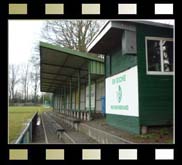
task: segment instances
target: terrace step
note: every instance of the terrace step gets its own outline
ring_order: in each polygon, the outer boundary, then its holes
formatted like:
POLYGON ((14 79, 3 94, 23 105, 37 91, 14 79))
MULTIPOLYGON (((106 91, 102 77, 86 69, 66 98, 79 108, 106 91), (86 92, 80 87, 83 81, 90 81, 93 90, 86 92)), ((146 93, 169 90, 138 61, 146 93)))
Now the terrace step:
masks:
POLYGON ((48 116, 46 112, 43 112, 41 116, 43 124, 44 134, 45 132, 45 139, 46 143, 65 143, 60 139, 62 138, 58 138, 59 134, 57 134, 57 133, 59 129, 63 130, 63 128, 54 122, 54 119, 53 121, 49 115, 48 116))
POLYGON ((78 129, 77 129, 70 123, 70 121, 74 123, 81 122, 77 119, 75 119, 70 117, 66 117, 63 115, 51 112, 47 113, 59 124, 65 129, 65 132, 63 134, 63 138, 65 143, 70 143, 64 140, 68 140, 64 138, 67 137, 72 143, 79 144, 95 144, 98 142, 96 141, 87 135, 78 131, 78 129), (69 121, 69 122, 66 122, 66 120, 69 121))

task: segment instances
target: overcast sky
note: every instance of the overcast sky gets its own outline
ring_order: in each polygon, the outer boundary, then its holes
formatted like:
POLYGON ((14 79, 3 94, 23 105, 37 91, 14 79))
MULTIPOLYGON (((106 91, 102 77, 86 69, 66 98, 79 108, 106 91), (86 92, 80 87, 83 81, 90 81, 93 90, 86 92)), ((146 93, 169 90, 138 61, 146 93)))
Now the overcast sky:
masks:
MULTIPOLYGON (((40 36, 41 32, 41 30, 45 21, 37 20, 9 20, 8 25, 9 23, 8 30, 9 30, 8 37, 9 64, 16 64, 27 63, 31 56, 32 56, 33 50, 34 45, 41 40, 40 36)), ((174 24, 174 21, 172 20, 155 20, 156 22, 160 22, 170 24, 174 24)))
POLYGON ((20 20, 9 20, 9 27, 8 39, 9 45, 8 49, 9 53, 9 64, 15 64, 26 63, 30 58, 33 52, 33 48, 36 42, 38 42, 40 39, 40 34, 42 26, 44 21, 40 21, 20 20))

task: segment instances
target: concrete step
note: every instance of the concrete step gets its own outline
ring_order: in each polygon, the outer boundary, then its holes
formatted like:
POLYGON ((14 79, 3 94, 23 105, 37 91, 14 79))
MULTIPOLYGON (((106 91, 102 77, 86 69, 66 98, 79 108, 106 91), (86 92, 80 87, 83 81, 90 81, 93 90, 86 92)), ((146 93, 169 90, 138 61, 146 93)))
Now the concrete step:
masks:
POLYGON ((41 116, 42 120, 43 126, 45 137, 46 144, 47 143, 53 143, 57 144, 59 143, 63 144, 64 142, 60 139, 58 137, 56 133, 55 132, 55 127, 54 129, 52 122, 53 124, 53 119, 52 121, 50 117, 47 113, 46 115, 46 112, 43 112, 41 116))
MULTIPOLYGON (((97 143, 102 144, 127 144, 134 143, 132 142, 120 137, 121 136, 117 136, 117 134, 114 134, 112 130, 115 128, 109 127, 109 131, 106 127, 106 129, 102 128, 102 126, 98 123, 94 121, 99 121, 106 120, 103 118, 99 118, 101 119, 95 119, 92 121, 86 122, 88 121, 82 122, 80 122, 78 126, 78 130, 79 132, 84 134, 88 136, 92 139, 94 139, 97 143)), ((52 114, 59 118, 58 121, 67 120, 68 117, 63 114, 55 113, 51 112, 52 114)))
POLYGON ((49 112, 49 115, 59 124, 65 129, 65 131, 63 135, 63 141, 66 143, 71 143, 69 142, 76 144, 95 144, 98 142, 96 141, 87 135, 81 132, 79 132, 73 127, 64 121, 66 120, 65 117, 63 122, 63 116, 61 115, 56 114, 51 112, 49 112))
POLYGON ((87 135, 98 142, 100 144, 128 144, 133 143, 125 139, 112 134, 112 133, 105 131, 104 131, 101 129, 96 128, 87 124, 88 123, 80 123, 79 127, 79 131, 87 135))

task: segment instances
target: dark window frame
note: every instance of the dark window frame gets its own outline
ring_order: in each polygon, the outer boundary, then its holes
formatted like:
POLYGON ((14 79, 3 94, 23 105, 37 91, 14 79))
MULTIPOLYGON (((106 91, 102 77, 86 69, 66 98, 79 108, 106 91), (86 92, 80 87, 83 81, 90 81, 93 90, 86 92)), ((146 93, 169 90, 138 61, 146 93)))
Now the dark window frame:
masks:
POLYGON ((145 47, 146 63, 146 74, 151 75, 173 75, 174 71, 174 43, 173 38, 156 37, 155 37, 147 36, 145 38, 145 47), (146 41, 159 41, 160 47, 160 71, 150 71, 148 65, 149 67, 148 60, 148 48, 147 44, 148 42, 146 41), (163 54, 164 52, 162 48, 162 41, 169 41, 173 43, 173 60, 172 60, 173 62, 172 67, 173 65, 172 71, 164 71, 164 61, 163 54))

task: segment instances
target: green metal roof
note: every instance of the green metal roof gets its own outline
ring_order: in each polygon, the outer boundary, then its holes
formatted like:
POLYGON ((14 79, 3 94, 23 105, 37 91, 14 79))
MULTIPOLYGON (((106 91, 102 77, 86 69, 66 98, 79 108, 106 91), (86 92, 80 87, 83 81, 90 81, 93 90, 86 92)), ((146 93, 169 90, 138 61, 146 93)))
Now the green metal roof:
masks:
POLYGON ((40 47, 45 47, 43 48, 51 49, 55 50, 59 52, 65 53, 79 57, 80 57, 90 60, 100 62, 104 62, 104 60, 97 57, 93 57, 97 55, 95 54, 82 52, 74 50, 68 48, 62 47, 55 45, 49 44, 44 42, 40 42, 40 47))
MULTIPOLYGON (((64 87, 69 88, 71 78, 72 80, 72 86, 73 88, 77 86, 78 76, 79 71, 80 73, 80 82, 81 84, 85 84, 87 83, 88 75, 88 66, 91 61, 103 65, 104 61, 104 60, 97 57, 93 54, 89 53, 85 53, 74 50, 69 49, 42 42, 40 42, 40 83, 41 91, 44 92, 55 92, 55 89, 56 90, 64 87)), ((95 74, 95 78, 100 75, 95 74)))

